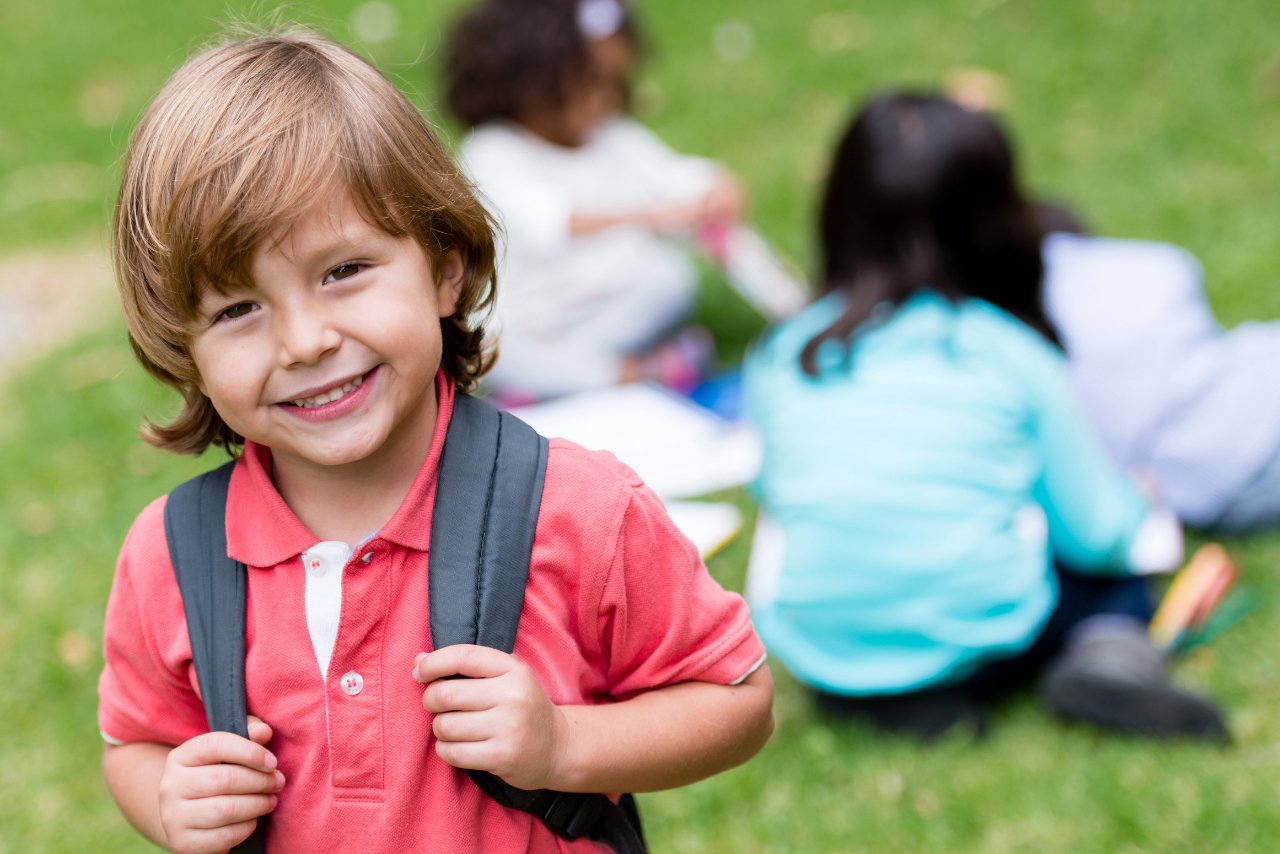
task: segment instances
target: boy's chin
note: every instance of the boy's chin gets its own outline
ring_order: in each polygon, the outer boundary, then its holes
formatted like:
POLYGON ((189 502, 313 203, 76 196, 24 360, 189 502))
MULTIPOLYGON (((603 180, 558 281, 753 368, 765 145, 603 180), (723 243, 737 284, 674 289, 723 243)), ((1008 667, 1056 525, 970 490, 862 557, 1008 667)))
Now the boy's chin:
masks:
POLYGON ((363 435, 340 437, 330 440, 291 442, 272 445, 268 442, 275 465, 297 465, 312 468, 339 468, 345 466, 356 466, 370 461, 386 449, 389 443, 387 436, 374 433, 367 433, 363 435))

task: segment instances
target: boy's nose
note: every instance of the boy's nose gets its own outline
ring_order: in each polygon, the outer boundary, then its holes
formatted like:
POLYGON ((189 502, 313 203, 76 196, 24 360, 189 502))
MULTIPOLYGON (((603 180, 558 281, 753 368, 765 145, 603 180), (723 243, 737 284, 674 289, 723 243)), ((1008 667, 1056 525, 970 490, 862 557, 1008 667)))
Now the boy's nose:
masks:
POLYGON ((327 354, 337 349, 341 342, 341 335, 325 311, 314 307, 292 306, 277 313, 277 330, 282 366, 314 363, 327 354))

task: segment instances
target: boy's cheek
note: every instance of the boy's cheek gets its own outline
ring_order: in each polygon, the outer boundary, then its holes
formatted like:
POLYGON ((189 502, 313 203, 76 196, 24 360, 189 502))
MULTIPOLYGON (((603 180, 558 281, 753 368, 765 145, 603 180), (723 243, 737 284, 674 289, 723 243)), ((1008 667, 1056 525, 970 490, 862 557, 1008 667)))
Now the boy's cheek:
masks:
POLYGON ((195 388, 206 398, 212 403, 213 397, 203 374, 196 367, 195 376, 192 382, 195 388))

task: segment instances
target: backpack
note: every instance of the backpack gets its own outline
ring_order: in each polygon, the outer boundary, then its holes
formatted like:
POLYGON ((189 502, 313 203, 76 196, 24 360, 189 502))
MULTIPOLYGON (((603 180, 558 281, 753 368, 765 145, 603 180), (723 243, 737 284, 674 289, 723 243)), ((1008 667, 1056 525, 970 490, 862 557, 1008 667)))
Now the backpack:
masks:
MULTIPOLYGON (((433 513, 428 580, 430 627, 433 649, 459 643, 474 643, 512 652, 522 606, 547 459, 547 440, 519 419, 467 394, 457 393, 443 449, 433 513)), ((247 736, 244 660, 247 568, 227 556, 225 511, 233 461, 183 483, 171 491, 164 513, 166 538, 185 609, 194 662, 210 729, 247 736)), ((646 850, 633 797, 626 795, 616 804, 604 795, 517 789, 488 772, 469 770, 465 773, 488 795, 504 806, 532 814, 558 835, 571 840, 584 836, 603 842, 621 854, 642 854, 646 850)), ((261 819, 253 835, 234 850, 238 852, 263 852, 266 822, 261 819)))

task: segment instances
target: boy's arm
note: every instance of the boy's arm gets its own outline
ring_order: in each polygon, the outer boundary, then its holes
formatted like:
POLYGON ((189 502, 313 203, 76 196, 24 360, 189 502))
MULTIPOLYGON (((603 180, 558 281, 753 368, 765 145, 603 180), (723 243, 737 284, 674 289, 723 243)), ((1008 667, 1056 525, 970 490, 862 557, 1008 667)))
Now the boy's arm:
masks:
POLYGON ((773 682, 767 666, 762 665, 738 685, 689 682, 656 689, 618 704, 559 707, 568 722, 569 735, 553 788, 564 791, 645 792, 687 785, 743 763, 761 749, 773 731, 773 682))
POLYGON ((102 763, 103 773, 108 789, 124 816, 137 831, 154 844, 167 848, 167 840, 160 820, 158 790, 167 756, 171 747, 153 743, 135 743, 120 745, 105 743, 102 763))
POLYGON ((108 788, 128 822, 151 842, 174 852, 224 852, 253 833, 257 818, 275 809, 277 793, 284 787, 284 776, 276 768, 275 756, 263 746, 271 737, 271 727, 253 717, 249 723, 251 740, 223 732, 202 734, 177 747, 147 742, 104 746, 103 771, 108 788))
POLYGON ((478 646, 458 645, 418 656, 413 677, 427 684, 423 698, 424 707, 437 715, 433 724, 439 758, 456 767, 490 771, 515 786, 528 789, 545 788, 575 792, 649 792, 691 783, 746 761, 762 747, 772 731, 772 678, 763 664, 737 686, 704 682, 684 682, 644 692, 626 701, 611 704, 554 706, 542 691, 531 671, 510 654, 478 646), (472 677, 465 679, 441 678, 454 675, 472 677))

